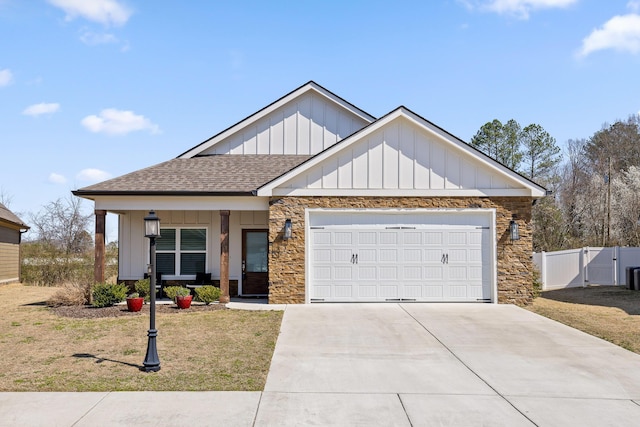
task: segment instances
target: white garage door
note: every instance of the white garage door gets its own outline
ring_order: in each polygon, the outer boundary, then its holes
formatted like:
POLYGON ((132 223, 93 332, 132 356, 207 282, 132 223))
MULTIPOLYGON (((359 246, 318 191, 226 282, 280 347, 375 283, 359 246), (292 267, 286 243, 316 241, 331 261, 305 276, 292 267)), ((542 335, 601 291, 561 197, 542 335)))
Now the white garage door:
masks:
POLYGON ((491 215, 483 212, 470 214, 461 212, 408 214, 364 212, 350 213, 321 211, 309 215, 310 287, 310 300, 327 302, 350 301, 460 301, 468 302, 490 301, 493 266, 491 244, 491 215))

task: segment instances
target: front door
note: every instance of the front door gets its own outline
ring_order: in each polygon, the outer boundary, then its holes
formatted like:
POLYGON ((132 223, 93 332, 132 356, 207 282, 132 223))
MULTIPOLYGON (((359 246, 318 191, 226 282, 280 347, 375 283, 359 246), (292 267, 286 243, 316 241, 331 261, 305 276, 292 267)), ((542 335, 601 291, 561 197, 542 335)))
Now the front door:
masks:
POLYGON ((242 257, 242 295, 268 295, 268 230, 243 230, 242 257))

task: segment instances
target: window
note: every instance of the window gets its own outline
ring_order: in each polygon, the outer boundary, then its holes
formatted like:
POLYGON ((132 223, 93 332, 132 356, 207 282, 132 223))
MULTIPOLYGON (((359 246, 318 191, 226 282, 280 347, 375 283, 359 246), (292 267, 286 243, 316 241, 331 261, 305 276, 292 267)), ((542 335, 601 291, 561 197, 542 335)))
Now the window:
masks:
POLYGON ((182 228, 170 229, 161 228, 161 237, 156 240, 156 267, 158 272, 167 275, 194 275, 199 272, 205 272, 206 266, 206 229, 202 228, 182 228))

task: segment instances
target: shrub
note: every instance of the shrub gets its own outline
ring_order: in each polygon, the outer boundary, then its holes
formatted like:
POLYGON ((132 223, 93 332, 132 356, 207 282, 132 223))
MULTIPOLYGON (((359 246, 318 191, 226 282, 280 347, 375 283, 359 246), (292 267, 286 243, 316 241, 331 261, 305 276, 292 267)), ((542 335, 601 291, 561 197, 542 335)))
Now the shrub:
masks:
POLYGON ((102 283, 94 285, 92 292, 93 300, 92 305, 95 307, 103 307, 112 306, 117 303, 126 300, 128 289, 125 284, 115 284, 102 283))
POLYGON ((66 283, 61 289, 56 292, 47 300, 46 304, 51 307, 68 306, 79 306, 87 303, 86 285, 79 283, 66 283))
POLYGON ((186 288, 181 286, 170 286, 163 289, 166 296, 175 302, 176 300, 176 296, 186 296, 190 294, 190 290, 186 288))
POLYGON ((221 294, 221 290, 214 286, 209 285, 205 285, 195 289, 196 297, 197 300, 203 302, 207 305, 218 300, 221 294))
POLYGON ((541 275, 537 268, 533 267, 533 297, 534 299, 542 295, 542 286, 541 275))
POLYGON ((149 301, 150 297, 150 280, 151 279, 147 278, 146 279, 142 279, 138 280, 134 283, 134 287, 135 291, 136 292, 147 301, 149 301))
POLYGON ((134 293, 130 293, 127 297, 127 299, 139 298, 140 296, 140 294, 136 292, 132 292, 134 293))

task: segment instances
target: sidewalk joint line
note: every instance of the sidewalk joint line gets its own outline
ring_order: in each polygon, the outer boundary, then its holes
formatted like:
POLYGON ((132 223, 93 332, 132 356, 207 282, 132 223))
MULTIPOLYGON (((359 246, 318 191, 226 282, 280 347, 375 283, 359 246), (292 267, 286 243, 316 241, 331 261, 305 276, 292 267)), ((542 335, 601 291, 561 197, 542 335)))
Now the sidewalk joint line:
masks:
POLYGON ((71 427, 75 426, 100 404, 108 396, 114 392, 110 391, 109 391, 90 408, 83 414, 72 424, 71 423, 71 427))

